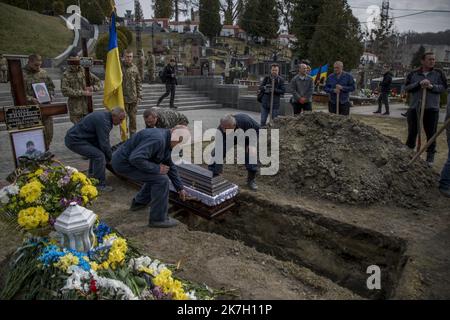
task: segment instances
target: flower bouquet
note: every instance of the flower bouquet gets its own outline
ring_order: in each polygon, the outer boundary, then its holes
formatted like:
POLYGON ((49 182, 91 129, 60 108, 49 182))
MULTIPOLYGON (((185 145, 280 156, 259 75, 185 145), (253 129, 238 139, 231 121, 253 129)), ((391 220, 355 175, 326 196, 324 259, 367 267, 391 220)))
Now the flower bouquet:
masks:
POLYGON ((98 193, 95 185, 96 181, 88 177, 74 168, 54 164, 52 165, 41 165, 34 171, 26 170, 21 173, 11 185, 5 187, 0 190, 0 218, 9 224, 13 225, 22 230, 37 235, 44 235, 53 230, 53 225, 57 217, 73 202, 84 206, 90 203, 97 197, 98 193))
POLYGON ((23 246, 18 249, 13 257, 14 265, 9 273, 4 287, 0 295, 0 299, 10 299, 19 298, 32 299, 84 299, 88 300, 105 299, 136 300, 140 299, 149 300, 185 300, 212 299, 215 292, 204 286, 200 286, 176 279, 173 275, 173 268, 147 256, 142 256, 134 249, 129 247, 127 240, 104 223, 97 222, 94 232, 97 240, 97 245, 87 253, 61 247, 54 238, 32 237, 25 240, 23 246))

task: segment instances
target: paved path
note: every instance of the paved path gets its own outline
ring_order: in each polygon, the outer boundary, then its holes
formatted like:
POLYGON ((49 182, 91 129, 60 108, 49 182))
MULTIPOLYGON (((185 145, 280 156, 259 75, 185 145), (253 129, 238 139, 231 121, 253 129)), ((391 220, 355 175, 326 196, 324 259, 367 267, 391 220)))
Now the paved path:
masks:
MULTIPOLYGON (((397 104, 391 104, 390 107, 390 114, 389 116, 385 116, 378 114, 373 114, 373 112, 377 110, 378 106, 374 105, 364 106, 355 106, 351 109, 351 113, 354 114, 366 115, 371 116, 381 117, 402 118, 406 118, 401 115, 401 113, 405 113, 408 108, 405 104, 395 103, 397 104)), ((446 112, 444 108, 441 108, 440 115, 440 122, 444 122, 446 112)), ((385 110, 383 106, 383 108, 383 113, 385 110)))
MULTIPOLYGON (((81 170, 86 170, 89 162, 82 160, 80 156, 67 149, 64 144, 64 138, 66 131, 73 125, 70 123, 56 123, 54 126, 54 137, 50 149, 51 152, 55 154, 57 158, 67 165, 75 166, 81 170)), ((218 120, 224 115, 237 112, 237 109, 212 109, 210 110, 203 110, 183 111, 190 121, 190 126, 193 131, 193 120, 202 121, 202 132, 210 128, 218 128, 218 120)), ((0 131, 0 181, 5 179, 15 168, 14 166, 12 150, 8 131, 0 131)), ((118 127, 114 127, 111 136, 111 143, 114 145, 120 141, 120 132, 118 127)), ((144 122, 142 117, 138 115, 137 122, 138 130, 144 128, 144 122)), ((259 122, 260 113, 250 112, 246 112, 259 122)))

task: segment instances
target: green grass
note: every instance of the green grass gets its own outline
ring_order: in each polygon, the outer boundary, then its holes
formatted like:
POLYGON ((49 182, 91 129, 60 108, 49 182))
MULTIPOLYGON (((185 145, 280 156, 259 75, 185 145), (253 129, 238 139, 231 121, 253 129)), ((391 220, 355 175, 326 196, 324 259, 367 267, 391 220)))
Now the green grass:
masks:
POLYGON ((28 54, 37 53, 46 58, 54 58, 63 52, 73 41, 73 31, 69 30, 61 18, 48 16, 39 14, 33 11, 28 11, 2 3, 0 3, 0 10, 1 14, 0 23, 0 53, 15 54, 28 54))

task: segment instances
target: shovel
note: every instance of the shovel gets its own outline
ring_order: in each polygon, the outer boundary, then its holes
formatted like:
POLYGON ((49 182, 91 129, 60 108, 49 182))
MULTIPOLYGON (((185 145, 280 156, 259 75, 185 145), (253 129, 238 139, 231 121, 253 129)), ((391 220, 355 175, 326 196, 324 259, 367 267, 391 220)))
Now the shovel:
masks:
POLYGON ((428 140, 427 144, 422 147, 414 156, 407 165, 401 165, 400 168, 401 172, 403 172, 407 171, 410 167, 427 149, 439 136, 444 130, 450 126, 450 118, 448 118, 440 129, 428 140))
POLYGON ((275 79, 273 78, 272 80, 271 95, 270 107, 269 120, 269 124, 271 124, 273 120, 272 116, 273 108, 274 92, 275 79))
POLYGON ((337 95, 336 106, 336 114, 339 115, 340 103, 340 92, 339 92, 335 95, 337 95))
POLYGON ((418 153, 421 149, 422 139, 422 131, 424 114, 426 102, 427 95, 427 91, 426 88, 423 88, 422 91, 422 100, 421 104, 420 117, 418 121, 418 134, 417 147, 417 151, 418 153))

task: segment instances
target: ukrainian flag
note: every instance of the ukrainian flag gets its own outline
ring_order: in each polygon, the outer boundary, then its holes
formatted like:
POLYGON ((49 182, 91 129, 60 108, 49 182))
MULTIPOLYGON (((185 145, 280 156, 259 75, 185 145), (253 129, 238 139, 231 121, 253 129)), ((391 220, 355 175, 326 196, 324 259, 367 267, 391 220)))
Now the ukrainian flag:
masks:
MULTIPOLYGON (((125 110, 124 105, 124 101, 122 87, 122 74, 116 28, 116 15, 113 10, 111 18, 111 23, 109 33, 109 44, 105 72, 104 93, 103 102, 105 107, 110 110, 116 107, 120 107, 125 110)), ((125 119, 120 125, 122 142, 127 139, 127 125, 125 119)))
POLYGON ((324 77, 326 81, 328 70, 328 65, 325 65, 321 67, 320 76, 319 81, 323 79, 324 77))
POLYGON ((315 83, 315 81, 316 80, 318 73, 319 75, 320 69, 320 68, 317 68, 313 69, 310 73, 310 75, 313 79, 315 83))

